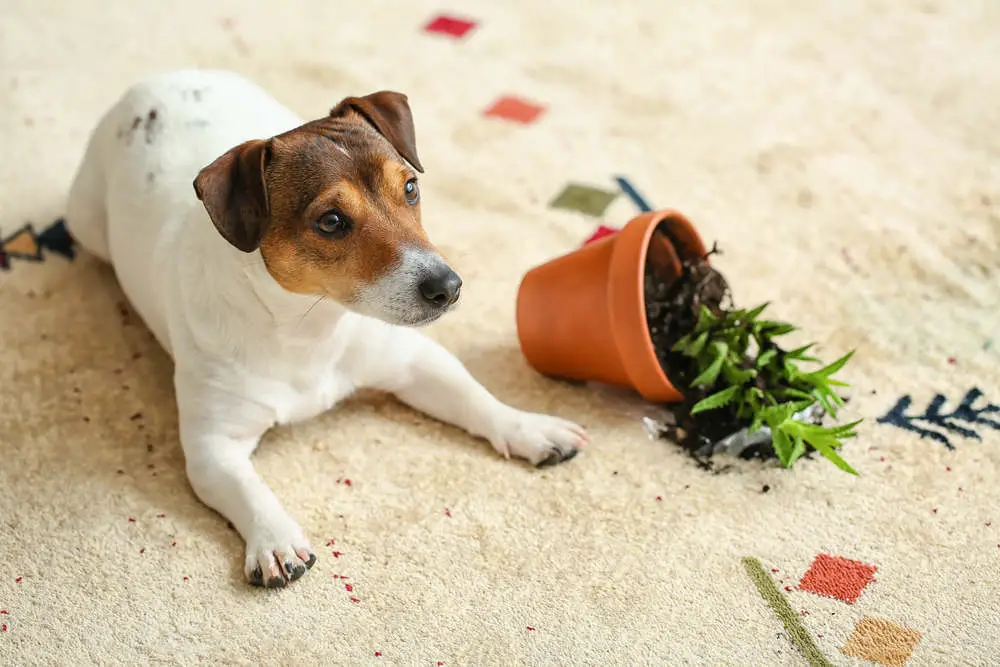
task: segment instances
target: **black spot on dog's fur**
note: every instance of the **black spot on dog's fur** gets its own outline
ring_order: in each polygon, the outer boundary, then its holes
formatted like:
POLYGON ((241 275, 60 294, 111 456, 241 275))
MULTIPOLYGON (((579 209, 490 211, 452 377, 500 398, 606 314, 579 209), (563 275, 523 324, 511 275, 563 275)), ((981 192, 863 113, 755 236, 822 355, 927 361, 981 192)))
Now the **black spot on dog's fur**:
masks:
POLYGON ((145 140, 147 144, 152 144, 159 127, 157 122, 158 114, 156 109, 151 109, 147 115, 144 128, 145 132, 145 140))
POLYGON ((135 131, 138 129, 142 122, 142 118, 138 116, 135 116, 129 129, 119 129, 116 135, 118 139, 125 139, 127 145, 130 145, 135 131))

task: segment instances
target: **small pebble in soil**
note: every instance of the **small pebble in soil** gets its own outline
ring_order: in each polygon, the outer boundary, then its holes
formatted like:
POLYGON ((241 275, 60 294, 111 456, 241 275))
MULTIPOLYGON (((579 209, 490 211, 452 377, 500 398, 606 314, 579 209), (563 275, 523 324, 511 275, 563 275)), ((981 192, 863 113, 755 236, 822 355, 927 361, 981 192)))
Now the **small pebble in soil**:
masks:
POLYGON ((768 493, 770 490, 770 485, 766 484, 764 484, 761 489, 761 493, 768 493))

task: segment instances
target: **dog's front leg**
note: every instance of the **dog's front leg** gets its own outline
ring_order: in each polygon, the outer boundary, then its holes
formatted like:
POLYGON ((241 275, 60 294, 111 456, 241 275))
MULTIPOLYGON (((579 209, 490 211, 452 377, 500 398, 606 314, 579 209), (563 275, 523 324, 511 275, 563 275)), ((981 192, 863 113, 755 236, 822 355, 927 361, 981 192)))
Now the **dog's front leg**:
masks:
POLYGON ((401 340, 392 348, 406 352, 392 354, 387 360, 392 372, 379 383, 380 388, 390 391, 405 403, 441 421, 455 425, 488 440, 497 452, 507 457, 513 456, 525 459, 535 465, 549 465, 573 458, 587 439, 586 431, 577 424, 557 417, 520 410, 501 402, 476 380, 459 360, 438 343, 414 330, 400 329, 396 334, 401 340))
POLYGON ((301 528, 287 513, 276 496, 255 470, 250 458, 264 432, 273 425, 265 408, 227 393, 215 392, 197 383, 178 378, 177 386, 181 441, 185 456, 187 476, 194 491, 201 501, 230 521, 246 543, 244 574, 251 584, 269 587, 281 587, 301 577, 316 562, 316 557, 301 528))

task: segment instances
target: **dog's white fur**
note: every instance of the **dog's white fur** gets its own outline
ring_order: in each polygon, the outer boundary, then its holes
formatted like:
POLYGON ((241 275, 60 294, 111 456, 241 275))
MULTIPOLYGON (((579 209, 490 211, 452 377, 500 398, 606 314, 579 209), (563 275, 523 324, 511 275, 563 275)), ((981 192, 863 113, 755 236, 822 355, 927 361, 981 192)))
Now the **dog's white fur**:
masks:
POLYGON ((478 383, 454 356, 415 329, 387 323, 416 319, 404 294, 415 293, 414 272, 422 265, 444 262, 432 252, 414 253, 349 309, 342 304, 287 292, 268 274, 258 250, 245 255, 221 238, 191 185, 199 171, 229 149, 249 139, 266 138, 298 126, 304 121, 259 87, 233 73, 209 70, 179 70, 154 75, 135 84, 110 108, 94 130, 69 195, 66 218, 70 232, 87 251, 111 263, 126 297, 174 360, 176 397, 188 478, 198 498, 230 520, 246 541, 245 574, 273 581, 300 577, 313 553, 306 536, 252 466, 250 457, 260 438, 271 426, 312 418, 362 386, 383 389, 422 412, 487 439, 499 453, 538 463, 553 453, 568 455, 587 437, 578 425, 558 418, 522 411, 504 404, 478 383))

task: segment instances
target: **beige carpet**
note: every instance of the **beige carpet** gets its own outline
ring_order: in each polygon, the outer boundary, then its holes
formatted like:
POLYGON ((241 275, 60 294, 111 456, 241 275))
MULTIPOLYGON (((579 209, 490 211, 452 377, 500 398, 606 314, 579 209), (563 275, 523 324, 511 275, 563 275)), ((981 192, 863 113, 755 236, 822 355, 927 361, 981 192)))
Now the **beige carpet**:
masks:
POLYGON ((1000 663, 1000 412, 983 409, 1000 400, 1000 8, 987 0, 865 0, 653 3, 407 2, 154 2, 103 3, 8 0, 0 13, 0 234, 6 240, 0 294, 0 665, 170 664, 399 665, 808 665, 792 638, 811 644, 811 664, 992 665, 1000 663), (307 578, 277 593, 243 584, 241 540, 188 491, 177 434, 169 361, 127 307, 110 271, 88 256, 61 256, 57 219, 91 125, 131 81, 152 71, 183 65, 225 66, 250 75, 302 115, 319 116, 343 96, 390 88, 409 93, 417 123, 427 227, 466 279, 465 307, 432 329, 503 399, 582 421, 592 431, 593 445, 571 464, 544 472, 497 458, 488 446, 378 398, 359 397, 314 422, 270 434, 255 458, 259 469, 313 539, 321 559, 307 578), (855 479, 822 460, 803 461, 791 471, 744 461, 718 476, 700 470, 672 444, 647 438, 632 400, 539 378, 521 359, 514 332, 514 296, 523 270, 583 242, 601 222, 619 227, 639 210, 621 193, 599 218, 548 205, 569 182, 613 192, 621 174, 654 206, 684 210, 726 253, 717 260, 744 306, 772 299, 775 314, 798 322, 827 358, 858 348, 843 377, 853 383, 850 414, 867 420, 843 454, 862 474, 855 479), (514 122, 482 113, 505 94, 545 107, 533 123, 514 122), (440 12, 478 22, 461 40, 422 30, 440 12), (787 601, 787 628, 754 582, 787 601), (907 395, 911 419, 878 423, 907 395), (764 570, 752 579, 743 558, 764 570))

